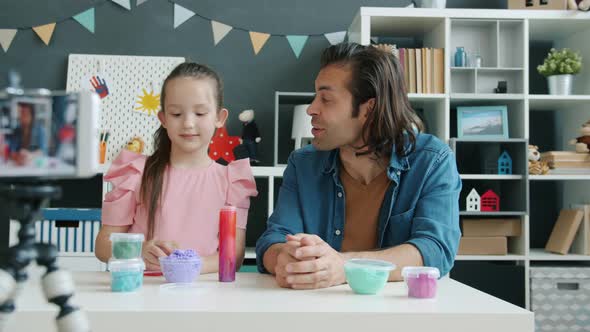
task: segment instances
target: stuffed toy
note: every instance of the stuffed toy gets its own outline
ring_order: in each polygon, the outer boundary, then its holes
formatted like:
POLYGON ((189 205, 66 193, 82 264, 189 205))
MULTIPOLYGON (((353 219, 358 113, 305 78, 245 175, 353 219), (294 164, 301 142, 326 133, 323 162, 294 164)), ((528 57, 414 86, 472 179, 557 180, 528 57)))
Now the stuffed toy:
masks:
POLYGON ((538 146, 534 145, 528 145, 528 166, 530 175, 543 175, 549 173, 549 167, 546 161, 540 161, 540 154, 538 150, 538 146))
POLYGON ((575 10, 588 11, 590 8, 590 0, 568 0, 568 4, 567 6, 569 10, 575 10))
POLYGON ((240 142, 247 148, 250 161, 253 164, 257 164, 260 162, 257 158, 257 145, 261 140, 260 134, 258 130, 257 126, 254 120, 254 110, 243 110, 239 115, 239 120, 243 123, 243 127, 242 136, 240 142))
POLYGON ((144 141, 139 137, 134 137, 134 138, 130 140, 127 144, 126 149, 133 152, 140 154, 143 152, 144 148, 144 141))
POLYGON ((574 139, 569 142, 571 145, 575 145, 575 148, 576 152, 581 153, 590 153, 590 120, 587 121, 587 122, 583 124, 580 130, 580 136, 575 139, 574 139))

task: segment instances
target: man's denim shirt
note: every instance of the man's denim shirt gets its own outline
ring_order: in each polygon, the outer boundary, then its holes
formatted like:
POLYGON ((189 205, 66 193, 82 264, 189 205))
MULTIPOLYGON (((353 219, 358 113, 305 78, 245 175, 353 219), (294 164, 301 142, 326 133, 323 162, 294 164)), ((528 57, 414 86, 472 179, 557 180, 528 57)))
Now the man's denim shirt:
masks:
MULTIPOLYGON (((383 249, 407 243, 416 247, 422 255, 424 265, 440 268, 441 275, 447 274, 453 265, 460 237, 459 216, 459 197, 462 186, 454 155, 450 148, 434 136, 420 133, 417 137, 414 151, 408 155, 400 158, 393 152, 387 172, 391 182, 379 212, 377 247, 383 249)), ((266 230, 257 242, 256 249, 257 264, 259 272, 267 272, 263 265, 263 255, 272 244, 286 242, 286 234, 306 233, 318 235, 334 249, 340 251, 344 234, 345 212, 345 193, 339 177, 340 161, 338 150, 326 151, 319 151, 309 145, 290 154, 275 209, 268 221, 266 230)))

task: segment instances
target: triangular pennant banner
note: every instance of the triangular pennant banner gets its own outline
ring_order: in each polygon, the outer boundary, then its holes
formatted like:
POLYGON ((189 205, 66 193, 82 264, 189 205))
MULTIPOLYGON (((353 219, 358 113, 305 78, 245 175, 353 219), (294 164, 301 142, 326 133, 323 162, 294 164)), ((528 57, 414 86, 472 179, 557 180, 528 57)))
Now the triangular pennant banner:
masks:
POLYGON ((148 1, 146 0, 137 0, 136 2, 136 6, 138 6, 148 1))
POLYGON ((119 5, 128 10, 131 10, 130 0, 110 0, 113 2, 119 5))
POLYGON ((51 23, 45 25, 34 27, 32 28, 45 44, 48 46, 55 28, 56 23, 51 23))
POLYGON ((297 58, 299 58, 299 57, 306 42, 308 38, 308 36, 304 35, 291 35, 286 37, 291 47, 297 58))
POLYGON ((341 31, 339 32, 330 33, 324 34, 324 35, 331 45, 335 45, 343 42, 346 36, 347 31, 341 31))
POLYGON ((94 33, 95 31, 95 10, 96 9, 92 8, 74 16, 73 19, 75 20, 90 31, 90 32, 94 33))
POLYGON ((233 29, 231 26, 215 21, 212 20, 211 22, 214 40, 214 45, 216 45, 233 29))
POLYGON ((249 31, 251 32, 249 32, 253 48, 256 56, 269 38, 271 34, 255 32, 249 31))
POLYGON ((190 18, 195 15, 195 13, 177 4, 174 4, 174 27, 175 29, 180 25, 185 22, 190 18))
POLYGON ((11 44, 17 32, 17 29, 0 29, 0 44, 6 53, 11 44))

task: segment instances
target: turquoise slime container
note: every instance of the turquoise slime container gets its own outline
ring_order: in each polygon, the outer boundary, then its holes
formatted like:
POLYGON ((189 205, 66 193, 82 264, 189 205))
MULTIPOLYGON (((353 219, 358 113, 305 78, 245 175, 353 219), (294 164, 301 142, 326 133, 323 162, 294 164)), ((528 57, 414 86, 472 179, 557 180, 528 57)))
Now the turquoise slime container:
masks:
POLYGON ((112 256, 116 259, 127 259, 142 258, 142 247, 144 239, 144 235, 140 233, 111 233, 110 238, 111 243, 112 241, 112 256))
POLYGON ((144 262, 140 259, 118 260, 112 258, 109 262, 109 268, 111 275, 111 290, 114 292, 130 292, 139 289, 143 284, 143 272, 145 268, 144 262))
POLYGON ((387 282, 390 272, 396 268, 396 266, 389 262, 381 260, 363 259, 351 259, 345 262, 344 268, 347 282, 355 293, 369 295, 377 294, 384 287, 387 282))

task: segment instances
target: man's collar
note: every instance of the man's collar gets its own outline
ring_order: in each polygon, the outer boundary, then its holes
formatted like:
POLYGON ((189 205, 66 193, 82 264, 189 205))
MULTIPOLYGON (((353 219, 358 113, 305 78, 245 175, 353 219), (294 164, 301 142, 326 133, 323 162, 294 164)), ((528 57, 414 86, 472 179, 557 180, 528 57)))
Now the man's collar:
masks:
MULTIPOLYGON (((406 171, 410 169, 410 165, 409 160, 407 156, 400 157, 395 153, 395 146, 392 151, 389 165, 388 170, 389 177, 392 178, 392 175, 395 174, 400 175, 396 172, 406 171)), ((332 173, 339 168, 339 149, 333 149, 329 154, 324 163, 323 172, 324 174, 332 173)), ((409 143, 405 150, 406 152, 409 151, 409 143)))

